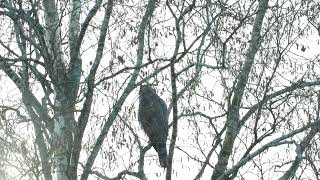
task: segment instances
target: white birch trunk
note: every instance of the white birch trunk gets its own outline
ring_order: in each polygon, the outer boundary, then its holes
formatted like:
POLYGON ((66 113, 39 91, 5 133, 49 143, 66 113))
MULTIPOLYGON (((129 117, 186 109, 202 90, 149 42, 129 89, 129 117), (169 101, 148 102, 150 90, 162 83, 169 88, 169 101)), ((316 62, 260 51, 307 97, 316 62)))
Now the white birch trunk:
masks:
MULTIPOLYGON (((57 180, 67 180, 69 179, 66 172, 67 172, 67 166, 68 164, 66 154, 66 149, 67 143, 65 140, 64 136, 66 128, 65 123, 66 125, 65 119, 62 114, 62 111, 60 115, 59 113, 56 119, 55 117, 54 126, 54 135, 53 137, 55 144, 54 150, 55 148, 54 157, 54 166, 56 177, 57 180)), ((56 104, 60 110, 61 104, 59 101, 56 101, 56 104)))

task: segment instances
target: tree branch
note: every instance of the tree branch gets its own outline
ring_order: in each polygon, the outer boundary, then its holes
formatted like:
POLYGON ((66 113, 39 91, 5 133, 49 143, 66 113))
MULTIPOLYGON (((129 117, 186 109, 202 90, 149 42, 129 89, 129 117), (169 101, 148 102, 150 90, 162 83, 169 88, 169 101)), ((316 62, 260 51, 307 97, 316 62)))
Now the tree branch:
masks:
MULTIPOLYGON (((104 125, 96 141, 85 165, 83 173, 81 176, 81 180, 86 180, 89 174, 91 167, 92 167, 97 155, 104 140, 108 132, 123 104, 125 100, 129 94, 134 88, 134 84, 138 76, 140 69, 140 68, 136 69, 135 69, 127 86, 122 94, 120 98, 115 104, 111 113, 110 113, 106 123, 104 125)), ((137 59, 136 66, 141 66, 143 58, 144 39, 145 35, 145 30, 152 16, 153 12, 155 8, 155 0, 149 0, 148 2, 147 9, 143 17, 140 27, 138 35, 138 42, 137 59)))

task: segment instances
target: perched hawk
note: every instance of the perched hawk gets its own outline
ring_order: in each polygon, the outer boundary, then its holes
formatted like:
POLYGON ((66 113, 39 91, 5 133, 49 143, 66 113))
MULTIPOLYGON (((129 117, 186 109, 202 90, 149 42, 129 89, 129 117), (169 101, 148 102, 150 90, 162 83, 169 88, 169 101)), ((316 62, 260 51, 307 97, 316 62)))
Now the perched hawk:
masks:
POLYGON ((167 108, 166 103, 156 94, 155 90, 148 85, 140 85, 139 100, 138 121, 139 121, 143 129, 149 138, 150 142, 158 154, 159 158, 160 165, 165 168, 167 165, 167 156, 166 141, 168 134, 168 129, 167 108))

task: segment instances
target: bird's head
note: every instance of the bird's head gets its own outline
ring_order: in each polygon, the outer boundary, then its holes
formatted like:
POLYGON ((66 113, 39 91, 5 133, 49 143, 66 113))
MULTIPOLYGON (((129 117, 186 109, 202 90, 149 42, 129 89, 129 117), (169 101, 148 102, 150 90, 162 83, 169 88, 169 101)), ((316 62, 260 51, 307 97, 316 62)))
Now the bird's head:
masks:
POLYGON ((155 90, 149 85, 141 85, 140 88, 139 95, 151 93, 155 93, 155 90))

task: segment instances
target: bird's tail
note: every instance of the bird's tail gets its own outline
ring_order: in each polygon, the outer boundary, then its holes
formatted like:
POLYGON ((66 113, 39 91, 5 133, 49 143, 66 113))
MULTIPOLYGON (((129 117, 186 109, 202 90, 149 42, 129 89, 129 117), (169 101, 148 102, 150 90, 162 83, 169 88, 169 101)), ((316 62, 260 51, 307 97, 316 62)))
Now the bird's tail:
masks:
POLYGON ((167 166, 167 151, 166 146, 165 144, 161 144, 159 145, 157 150, 160 164, 161 167, 166 168, 167 166))

